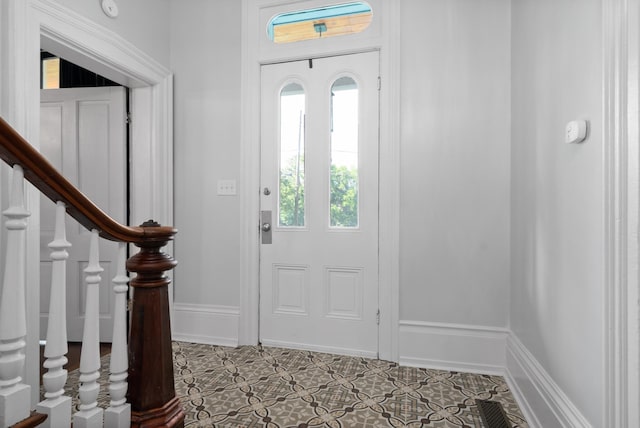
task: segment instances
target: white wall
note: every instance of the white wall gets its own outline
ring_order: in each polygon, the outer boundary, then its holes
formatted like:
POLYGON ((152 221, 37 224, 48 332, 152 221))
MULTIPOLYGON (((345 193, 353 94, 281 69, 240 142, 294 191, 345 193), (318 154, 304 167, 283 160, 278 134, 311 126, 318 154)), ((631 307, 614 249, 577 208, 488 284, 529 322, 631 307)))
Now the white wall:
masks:
POLYGON ((99 0, 56 0, 54 1, 78 13, 100 25, 118 34, 165 66, 169 65, 169 33, 168 29, 169 15, 169 0, 134 0, 117 1, 119 12, 118 18, 112 19, 103 13, 99 0))
POLYGON ((509 137, 510 103, 509 0, 504 0, 402 0, 401 5, 401 160, 400 319, 453 324, 506 327, 508 323, 509 279, 509 137))
POLYGON ((239 196, 217 196, 216 187, 218 179, 236 179, 240 178, 240 48, 241 2, 234 0, 215 1, 199 0, 182 0, 171 2, 171 66, 175 74, 174 142, 175 152, 175 219, 179 234, 175 242, 175 257, 180 263, 175 273, 175 300, 177 304, 191 304, 239 307, 239 216, 239 196))
MULTIPOLYGON (((402 102, 401 310, 402 320, 506 328, 508 321, 509 251, 509 0, 472 0, 402 1, 402 102)), ((192 0, 171 2, 171 66, 175 74, 175 165, 176 225, 180 231, 174 248, 180 264, 175 273, 175 295, 179 322, 187 328, 187 310, 180 316, 180 308, 203 304, 203 313, 238 307, 239 255, 239 198, 215 196, 216 180, 241 176, 239 168, 240 2, 192 0)))
MULTIPOLYGON (((500 366, 498 347, 503 345, 509 328, 536 369, 540 369, 570 407, 596 427, 602 420, 603 337, 602 324, 603 233, 602 120, 601 0, 583 0, 578 11, 573 0, 401 0, 401 255, 400 316, 404 323, 401 356, 412 357, 415 363, 447 360, 478 368, 500 366), (561 142, 565 123, 577 117, 591 120, 589 141, 575 147, 561 142), (428 354, 434 337, 439 338, 438 355, 428 354), (464 354, 477 361, 452 361, 452 356, 464 354), (449 348, 452 341, 461 348, 449 348)), ((182 315, 191 313, 199 334, 233 342, 239 295, 239 198, 215 196, 217 179, 240 178, 240 0, 144 0, 120 3, 120 17, 113 21, 102 14, 98 1, 57 0, 64 5, 119 34, 175 72, 175 222, 179 230, 174 253, 180 264, 175 272, 175 298, 182 315), (223 321, 225 333, 206 330, 212 321, 223 321)), ((532 409, 542 415, 546 410, 528 379, 515 376, 532 409)), ((6 87, 1 89, 2 99, 8 98, 6 87)), ((6 74, 7 61, 0 70, 6 74)))
MULTIPOLYGON (((602 419, 602 229, 601 12, 600 0, 584 0, 577 12, 575 0, 401 0, 401 192, 400 279, 401 357, 420 365, 445 361, 472 369, 493 369, 514 362, 500 361, 509 328, 523 353, 557 387, 567 408, 597 427, 602 419), (591 120, 591 136, 585 144, 571 147, 561 142, 565 123, 577 117, 591 120)), ((119 2, 121 13, 116 21, 103 16, 97 1, 58 0, 65 5, 122 35, 175 72, 175 219, 179 232, 174 253, 180 264, 175 273, 178 330, 184 335, 202 336, 233 344, 239 301, 239 198, 215 196, 216 180, 240 178, 240 36, 241 2, 234 0, 200 0, 119 2)), ((510 367, 531 407, 550 427, 534 389, 510 367)))
MULTIPOLYGON (((585 0, 578 3, 571 0, 519 0, 512 3, 512 259, 511 330, 534 359, 534 365, 546 372, 568 400, 566 406, 574 405, 593 426, 601 426, 603 407, 603 224, 602 113, 601 0, 585 0), (590 120, 590 134, 587 141, 579 145, 568 145, 563 142, 563 132, 566 122, 573 119, 590 120)), ((544 414, 544 407, 538 407, 539 414, 544 414)), ((529 390, 525 381, 521 388, 529 390)))

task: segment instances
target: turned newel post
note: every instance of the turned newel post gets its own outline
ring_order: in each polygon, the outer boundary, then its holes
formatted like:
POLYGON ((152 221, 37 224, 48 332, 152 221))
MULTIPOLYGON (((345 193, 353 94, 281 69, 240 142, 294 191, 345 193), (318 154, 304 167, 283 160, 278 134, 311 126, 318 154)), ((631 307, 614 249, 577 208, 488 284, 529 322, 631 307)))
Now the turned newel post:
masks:
POLYGON ((131 427, 183 427, 184 415, 178 399, 175 394, 168 291, 170 280, 165 273, 175 267, 177 263, 172 257, 160 251, 175 236, 176 230, 170 227, 162 227, 151 220, 141 225, 144 230, 144 238, 139 242, 134 242, 141 250, 125 263, 128 270, 137 274, 130 282, 133 292, 129 345, 129 380, 128 399, 131 404, 131 427))

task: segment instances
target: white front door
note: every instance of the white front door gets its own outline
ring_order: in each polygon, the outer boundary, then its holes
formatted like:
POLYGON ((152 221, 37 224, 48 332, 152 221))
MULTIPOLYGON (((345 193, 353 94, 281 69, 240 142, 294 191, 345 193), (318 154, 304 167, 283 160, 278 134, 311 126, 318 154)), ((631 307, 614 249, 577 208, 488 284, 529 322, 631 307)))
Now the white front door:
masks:
MULTIPOLYGON (((41 90, 41 152, 62 174, 104 211, 119 222, 124 223, 126 219, 126 138, 125 115, 125 87, 106 87, 41 90)), ((90 233, 67 215, 66 226, 67 239, 71 244, 67 266, 67 324, 69 341, 82 341, 86 287, 83 270, 88 264, 90 233)), ((100 286, 100 341, 109 343, 112 337, 113 285, 111 281, 116 274, 117 262, 117 243, 100 239, 100 264, 103 269, 100 286)), ((40 338, 46 337, 51 278, 51 264, 48 245, 53 239, 55 211, 55 204, 43 196, 41 202, 41 313, 40 338)))
POLYGON ((260 255, 260 341, 267 345, 376 357, 378 352, 378 95, 379 60, 377 52, 365 53, 261 66, 261 215, 262 241, 260 255))

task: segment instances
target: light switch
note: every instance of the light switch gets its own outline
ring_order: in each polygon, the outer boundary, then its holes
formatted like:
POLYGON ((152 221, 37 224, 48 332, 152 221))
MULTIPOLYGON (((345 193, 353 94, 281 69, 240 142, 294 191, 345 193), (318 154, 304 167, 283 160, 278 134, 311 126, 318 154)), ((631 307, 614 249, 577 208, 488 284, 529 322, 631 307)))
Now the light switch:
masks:
POLYGON ((565 130, 565 143, 579 143, 585 140, 587 132, 587 122, 584 120, 575 120, 568 123, 565 130))
POLYGON ((217 183, 217 194, 221 196, 231 196, 236 195, 236 179, 220 179, 217 183))

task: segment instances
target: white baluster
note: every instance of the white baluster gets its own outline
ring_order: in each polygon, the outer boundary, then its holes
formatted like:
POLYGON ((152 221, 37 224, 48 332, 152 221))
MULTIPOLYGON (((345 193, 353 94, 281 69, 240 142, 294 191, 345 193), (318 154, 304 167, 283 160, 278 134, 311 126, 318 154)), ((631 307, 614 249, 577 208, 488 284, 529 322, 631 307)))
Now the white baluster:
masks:
POLYGON ((66 205, 62 202, 57 202, 54 239, 48 246, 52 251, 50 255, 52 262, 51 287, 46 345, 44 354, 47 359, 43 365, 48 371, 43 377, 43 382, 45 393, 45 400, 39 403, 36 411, 49 415, 42 426, 53 428, 71 426, 71 397, 64 395, 64 389, 67 379, 67 370, 63 367, 68 361, 65 355, 68 353, 67 339, 66 312, 66 261, 69 256, 67 249, 72 245, 66 240, 65 225, 65 214, 66 205))
POLYGON ((25 256, 26 237, 25 232, 27 224, 26 218, 31 214, 24 208, 24 197, 23 170, 18 164, 13 167, 13 176, 10 207, 2 213, 8 218, 5 224, 7 231, 6 262, 3 282, 0 291, 0 426, 8 426, 16 423, 28 417, 30 413, 30 387, 22 382, 22 375, 25 361, 26 329, 25 274, 26 263, 25 256))
POLYGON ((86 296, 85 315, 80 365, 79 411, 74 414, 73 420, 74 428, 86 428, 101 427, 103 422, 103 410, 97 406, 97 399, 100 387, 97 381, 100 375, 99 313, 99 286, 101 279, 100 274, 103 270, 99 264, 99 236, 97 230, 92 230, 90 246, 89 263, 85 269, 87 289, 86 296))
POLYGON ((115 293, 114 322, 110 365, 109 390, 111 399, 110 406, 105 412, 105 426, 111 428, 121 428, 130 427, 131 407, 126 401, 128 366, 127 334, 126 327, 126 312, 128 285, 129 279, 126 274, 125 266, 126 258, 126 243, 119 243, 118 268, 116 276, 113 280, 115 293))

